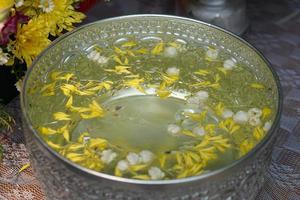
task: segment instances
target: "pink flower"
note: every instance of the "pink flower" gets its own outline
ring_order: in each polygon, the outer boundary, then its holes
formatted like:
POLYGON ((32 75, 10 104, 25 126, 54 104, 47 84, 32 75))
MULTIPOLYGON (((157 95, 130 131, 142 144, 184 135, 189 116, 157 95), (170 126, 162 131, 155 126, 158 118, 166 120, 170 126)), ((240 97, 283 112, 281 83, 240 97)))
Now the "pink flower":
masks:
POLYGON ((15 34, 17 31, 17 26, 20 22, 22 24, 28 22, 29 18, 29 17, 24 15, 23 13, 18 12, 13 16, 9 17, 7 21, 5 23, 0 32, 0 45, 6 45, 9 41, 10 36, 15 34))

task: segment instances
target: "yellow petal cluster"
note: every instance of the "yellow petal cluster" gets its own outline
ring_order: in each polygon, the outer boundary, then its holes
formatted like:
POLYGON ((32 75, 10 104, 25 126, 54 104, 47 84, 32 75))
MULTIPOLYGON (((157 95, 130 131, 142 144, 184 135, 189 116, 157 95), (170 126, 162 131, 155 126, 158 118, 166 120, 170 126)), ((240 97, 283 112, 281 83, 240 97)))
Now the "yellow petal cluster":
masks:
POLYGON ((81 22, 81 21, 85 16, 84 14, 76 11, 72 5, 75 2, 72 0, 51 0, 51 2, 54 5, 52 9, 51 8, 49 12, 44 12, 41 8, 41 4, 39 0, 25 0, 24 5, 19 9, 21 10, 27 15, 31 17, 36 16, 38 16, 38 18, 40 22, 45 24, 45 26, 49 28, 49 33, 54 36, 60 35, 63 30, 71 31, 74 27, 74 25, 73 24, 81 22))
POLYGON ((26 24, 22 25, 18 25, 16 37, 16 40, 11 42, 11 44, 13 47, 13 52, 16 57, 21 60, 25 61, 28 67, 31 65, 33 59, 43 50, 49 45, 51 41, 48 38, 49 33, 49 29, 46 25, 45 27, 45 22, 40 20, 37 18, 33 18, 26 24))

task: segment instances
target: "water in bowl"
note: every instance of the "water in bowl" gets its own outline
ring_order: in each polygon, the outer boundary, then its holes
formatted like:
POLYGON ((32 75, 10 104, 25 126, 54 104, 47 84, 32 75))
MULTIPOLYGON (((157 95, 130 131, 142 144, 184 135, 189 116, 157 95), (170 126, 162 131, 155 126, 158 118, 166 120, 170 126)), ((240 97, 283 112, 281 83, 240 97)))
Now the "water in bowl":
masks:
POLYGON ((58 68, 49 71, 43 84, 35 88, 31 98, 35 105, 31 114, 32 121, 46 143, 52 148, 68 159, 82 166, 98 171, 122 177, 149 180, 182 178, 202 174, 226 166, 247 153, 261 141, 271 126, 276 110, 276 85, 267 81, 271 79, 271 73, 265 75, 264 79, 260 78, 259 71, 246 65, 243 61, 224 50, 214 46, 189 42, 174 38, 164 38, 152 37, 120 39, 109 45, 96 44, 75 55, 67 57, 58 68))

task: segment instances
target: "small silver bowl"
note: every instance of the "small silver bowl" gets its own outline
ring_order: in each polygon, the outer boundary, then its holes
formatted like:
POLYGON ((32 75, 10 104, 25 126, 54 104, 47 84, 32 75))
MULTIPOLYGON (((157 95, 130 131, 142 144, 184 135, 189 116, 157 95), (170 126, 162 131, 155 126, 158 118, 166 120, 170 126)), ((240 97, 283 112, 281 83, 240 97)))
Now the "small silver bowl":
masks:
POLYGON ((30 152, 33 167, 42 185, 48 199, 81 200, 86 199, 125 199, 129 200, 142 199, 170 199, 174 200, 203 199, 223 200, 244 199, 250 200, 255 198, 264 181, 264 175, 270 161, 271 153, 276 137, 276 128, 278 127, 282 104, 282 96, 278 77, 268 62, 255 48, 239 37, 218 27, 198 21, 181 17, 158 15, 134 15, 113 18, 99 21, 79 28, 72 32, 64 35, 56 40, 44 51, 34 61, 26 76, 22 90, 21 103, 27 147, 30 152), (30 100, 32 88, 44 81, 47 73, 52 69, 58 67, 65 58, 74 55, 79 51, 87 48, 97 42, 105 42, 117 37, 126 37, 134 35, 142 35, 147 36, 154 35, 171 35, 183 40, 187 39, 219 47, 229 52, 243 61, 253 70, 259 71, 261 79, 268 73, 268 82, 276 87, 275 95, 278 99, 276 118, 270 130, 261 142, 245 156, 227 166, 211 172, 197 176, 173 180, 162 180, 152 181, 137 180, 118 177, 90 170, 73 163, 60 155, 49 147, 41 138, 35 129, 28 114, 33 106, 30 100))

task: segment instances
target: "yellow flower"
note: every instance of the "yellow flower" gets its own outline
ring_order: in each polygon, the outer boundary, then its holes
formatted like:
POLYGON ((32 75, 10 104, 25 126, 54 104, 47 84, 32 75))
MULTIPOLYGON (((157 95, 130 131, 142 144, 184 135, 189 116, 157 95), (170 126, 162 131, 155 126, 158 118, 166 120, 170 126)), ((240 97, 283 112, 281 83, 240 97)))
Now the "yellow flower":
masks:
POLYGON ((14 2, 14 0, 3 0, 1 1, 0 2, 0 11, 7 9, 13 6, 14 2))
POLYGON ((47 4, 43 4, 38 0, 26 0, 23 7, 25 14, 30 16, 34 16, 38 15, 38 16, 45 25, 45 26, 49 27, 50 34, 54 36, 58 35, 64 30, 70 31, 74 28, 73 24, 81 22, 81 21, 85 16, 84 14, 76 11, 72 5, 74 1, 72 0, 49 0, 47 4), (44 7, 47 6, 47 8, 44 7))
POLYGON ((48 38, 49 29, 48 28, 44 21, 39 19, 40 18, 33 18, 25 25, 19 25, 17 31, 16 40, 11 42, 12 46, 14 47, 13 52, 15 56, 21 60, 25 61, 28 68, 31 64, 33 59, 44 49, 50 44, 50 40, 48 38))

